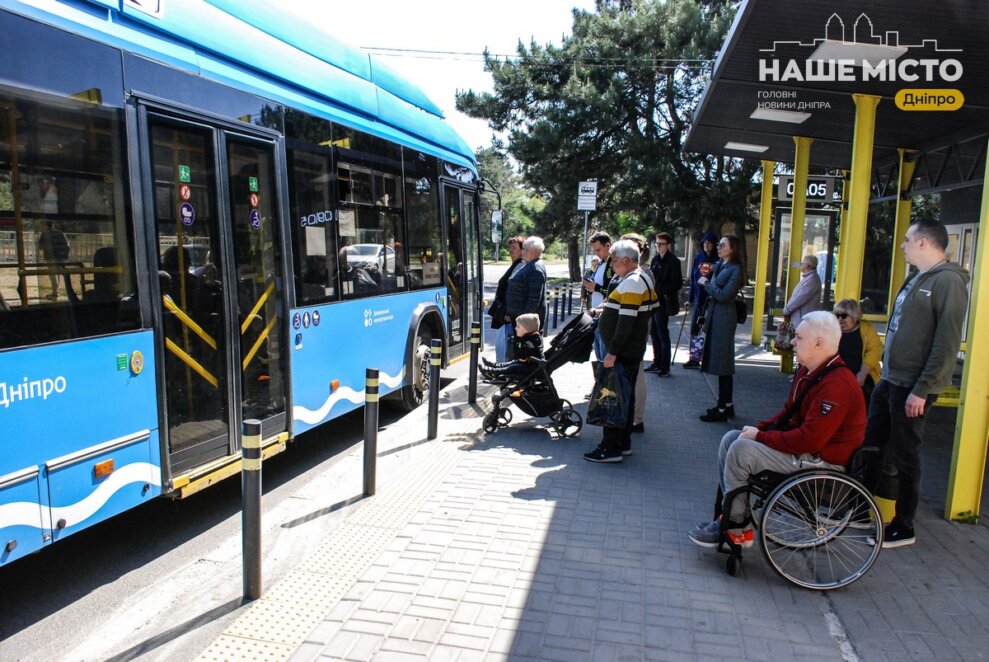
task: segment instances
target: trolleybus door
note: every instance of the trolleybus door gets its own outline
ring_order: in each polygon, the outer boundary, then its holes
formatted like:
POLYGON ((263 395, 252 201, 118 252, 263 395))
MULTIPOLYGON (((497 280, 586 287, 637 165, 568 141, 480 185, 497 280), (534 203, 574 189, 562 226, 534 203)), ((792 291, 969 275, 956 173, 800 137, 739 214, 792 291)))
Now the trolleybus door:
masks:
POLYGON ((446 184, 443 186, 447 241, 448 341, 450 356, 455 357, 469 350, 471 322, 480 320, 480 280, 479 251, 476 224, 477 209, 475 191, 446 184))
POLYGON ((150 114, 148 124, 158 265, 161 346, 163 351, 163 391, 169 455, 173 475, 237 451, 229 431, 245 418, 262 419, 264 437, 286 429, 286 377, 284 368, 287 357, 283 323, 282 255, 275 182, 276 175, 275 144, 270 140, 235 134, 216 127, 150 114))

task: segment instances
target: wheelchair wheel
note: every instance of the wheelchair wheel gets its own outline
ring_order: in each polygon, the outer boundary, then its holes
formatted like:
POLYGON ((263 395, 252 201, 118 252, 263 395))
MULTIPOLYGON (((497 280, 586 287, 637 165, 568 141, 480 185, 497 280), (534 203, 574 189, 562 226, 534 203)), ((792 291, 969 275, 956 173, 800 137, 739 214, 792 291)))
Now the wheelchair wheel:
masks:
POLYGON ((801 587, 816 590, 828 590, 845 586, 855 581, 871 568, 881 550, 883 526, 881 514, 871 494, 857 481, 841 473, 829 471, 800 473, 779 485, 766 502, 759 532, 763 553, 770 566, 785 579, 801 587))

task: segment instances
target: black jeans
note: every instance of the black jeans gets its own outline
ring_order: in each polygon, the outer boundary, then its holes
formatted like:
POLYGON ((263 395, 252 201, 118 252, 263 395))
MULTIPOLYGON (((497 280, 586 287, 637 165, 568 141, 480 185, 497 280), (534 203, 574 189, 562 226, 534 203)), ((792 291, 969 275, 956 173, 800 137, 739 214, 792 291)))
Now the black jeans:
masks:
POLYGON ((653 362, 658 365, 661 369, 666 370, 670 369, 671 355, 671 342, 669 330, 669 317, 665 309, 661 307, 653 312, 652 317, 650 331, 651 340, 653 347, 653 362))
POLYGON ((601 445, 607 453, 612 454, 631 449, 631 431, 634 424, 633 417, 635 398, 635 391, 634 387, 641 361, 625 362, 618 360, 615 365, 615 369, 623 369, 631 387, 626 412, 626 426, 622 429, 604 426, 601 445))
MULTIPOLYGON (((868 410, 868 421, 865 438, 865 445, 880 447, 886 459, 891 462, 898 472, 898 493, 896 501, 894 522, 911 529, 919 502, 921 469, 919 450, 923 434, 924 416, 908 418, 905 412, 905 403, 912 388, 895 385, 882 378, 873 391, 868 410)), ((936 398, 936 394, 927 397, 924 409, 925 415, 936 398)))

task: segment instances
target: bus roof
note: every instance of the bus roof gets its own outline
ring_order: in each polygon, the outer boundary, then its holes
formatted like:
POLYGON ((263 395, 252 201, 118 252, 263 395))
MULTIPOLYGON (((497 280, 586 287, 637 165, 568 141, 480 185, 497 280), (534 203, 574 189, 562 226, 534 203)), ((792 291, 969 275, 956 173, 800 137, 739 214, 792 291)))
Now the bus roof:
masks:
POLYGON ((474 154, 462 138, 443 119, 443 112, 424 93, 373 56, 338 39, 305 18, 257 0, 86 0, 89 4, 72 5, 52 0, 0 0, 0 6, 82 35, 154 59, 201 76, 248 89, 281 102, 304 107, 369 132, 428 151, 459 164, 474 167, 474 154), (443 150, 428 149, 431 144, 443 150))

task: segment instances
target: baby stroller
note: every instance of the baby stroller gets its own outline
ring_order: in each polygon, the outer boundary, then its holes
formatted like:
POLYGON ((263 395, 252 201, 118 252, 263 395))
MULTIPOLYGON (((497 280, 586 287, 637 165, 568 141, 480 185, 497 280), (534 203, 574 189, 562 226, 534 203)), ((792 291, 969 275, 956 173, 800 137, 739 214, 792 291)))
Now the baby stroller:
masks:
POLYGON ((552 340, 543 360, 534 363, 532 369, 522 376, 510 377, 491 381, 499 386, 499 392, 490 398, 494 408, 483 419, 483 429, 489 433, 496 432, 499 428, 508 426, 512 419, 512 411, 508 408, 513 404, 526 414, 535 417, 548 417, 556 430, 561 436, 572 437, 579 434, 583 425, 583 418, 568 401, 560 398, 553 383, 551 375, 553 371, 568 362, 584 363, 590 356, 597 322, 585 312, 581 312, 567 323, 552 340))

